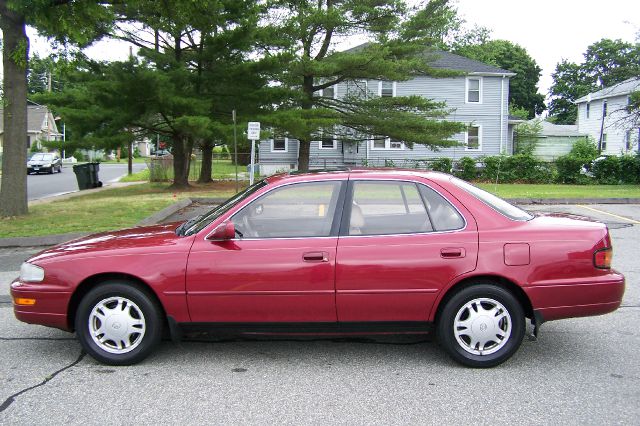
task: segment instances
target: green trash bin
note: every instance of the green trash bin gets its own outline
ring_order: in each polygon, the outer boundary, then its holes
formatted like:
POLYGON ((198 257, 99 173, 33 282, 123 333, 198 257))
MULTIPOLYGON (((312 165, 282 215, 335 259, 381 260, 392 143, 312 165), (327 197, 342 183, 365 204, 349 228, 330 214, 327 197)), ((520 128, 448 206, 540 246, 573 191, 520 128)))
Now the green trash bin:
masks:
POLYGON ((78 187, 81 190, 94 188, 102 186, 102 182, 100 182, 98 177, 99 167, 99 163, 88 163, 84 164, 73 165, 73 170, 76 176, 78 187))
POLYGON ((88 163, 90 170, 90 172, 91 184, 93 188, 100 187, 103 185, 98 176, 99 168, 100 163, 96 162, 91 162, 93 163, 88 163))
POLYGON ((73 170, 76 176, 77 181, 79 190, 83 190, 93 188, 91 178, 91 169, 90 162, 86 164, 78 164, 73 166, 73 170))

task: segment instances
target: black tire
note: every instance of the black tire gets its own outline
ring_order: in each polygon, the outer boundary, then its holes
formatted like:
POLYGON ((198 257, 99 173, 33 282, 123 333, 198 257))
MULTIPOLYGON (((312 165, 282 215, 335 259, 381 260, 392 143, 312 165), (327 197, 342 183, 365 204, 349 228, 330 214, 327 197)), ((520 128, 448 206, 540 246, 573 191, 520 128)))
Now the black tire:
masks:
POLYGON ((146 291, 131 283, 119 281, 109 281, 101 284, 91 290, 83 297, 76 312, 75 323, 76 334, 82 346, 87 353, 100 362, 111 365, 130 365, 140 362, 148 356, 161 340, 163 324, 160 308, 153 297, 146 291), (99 333, 103 326, 108 331, 104 333, 99 333), (101 344, 96 340, 105 339, 101 344), (99 318, 105 318, 104 322, 99 318))
POLYGON ((525 333, 525 318, 523 309, 519 302, 508 290, 490 283, 485 282, 471 285, 462 289, 453 295, 446 303, 439 317, 436 327, 438 339, 441 345, 454 360, 466 366, 477 368, 484 368, 496 366, 507 360, 517 351, 521 344, 525 333), (467 328, 463 323, 468 320, 474 325, 467 328), (475 345, 471 336, 479 337, 475 345))

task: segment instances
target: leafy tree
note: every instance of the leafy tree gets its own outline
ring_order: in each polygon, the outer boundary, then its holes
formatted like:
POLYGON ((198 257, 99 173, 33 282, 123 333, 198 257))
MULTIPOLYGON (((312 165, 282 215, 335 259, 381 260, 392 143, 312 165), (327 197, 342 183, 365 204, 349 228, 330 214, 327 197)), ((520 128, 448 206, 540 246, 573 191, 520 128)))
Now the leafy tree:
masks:
POLYGON ((510 79, 509 101, 512 106, 527 109, 529 119, 533 118, 536 114, 540 114, 546 109, 543 95, 538 93, 537 86, 542 70, 524 48, 507 40, 492 40, 477 44, 469 44, 455 48, 455 53, 514 72, 517 75, 510 79))
POLYGON ((534 119, 517 125, 514 136, 515 154, 533 155, 539 140, 539 136, 542 131, 542 125, 540 119, 534 119))
POLYGON ((552 76, 554 82, 550 89, 550 94, 552 98, 549 105, 549 112, 553 121, 557 124, 574 124, 577 119, 577 107, 573 102, 579 98, 595 90, 596 86, 592 78, 589 77, 582 66, 565 60, 556 65, 556 69, 552 76))
POLYGON ((410 148, 416 143, 435 148, 457 144, 447 138, 465 128, 462 124, 443 120, 447 113, 444 105, 418 96, 400 97, 376 97, 377 90, 370 90, 366 82, 370 80, 400 81, 409 79, 418 74, 435 75, 452 75, 429 68, 429 56, 424 54, 426 47, 438 44, 450 29, 448 24, 454 11, 446 0, 431 0, 422 9, 410 10, 402 0, 347 0, 338 2, 333 0, 308 1, 274 1, 268 25, 273 34, 262 53, 263 60, 275 58, 285 66, 273 79, 280 96, 272 101, 276 107, 274 111, 261 117, 261 121, 275 130, 298 140, 300 144, 298 166, 301 171, 309 168, 310 141, 329 136, 347 141, 357 141, 380 135, 404 141, 410 148), (332 49, 336 41, 356 33, 367 37, 370 42, 345 52, 337 52, 332 49), (344 82, 349 88, 347 96, 336 99, 330 96, 321 96, 322 91, 344 82))
POLYGON ((640 75, 640 43, 628 43, 621 40, 603 39, 590 45, 584 55, 585 59, 580 65, 564 60, 557 64, 555 71, 552 75, 553 83, 550 89, 551 99, 549 113, 556 124, 575 124, 577 117, 577 107, 573 102, 579 98, 604 87, 610 87, 627 79, 640 75))
POLYGON ((25 29, 27 24, 32 25, 46 35, 54 37, 61 41, 85 44, 101 36, 112 20, 112 12, 108 1, 81 2, 68 0, 0 0, 0 25, 3 35, 4 104, 4 140, 2 164, 3 173, 0 194, 0 216, 11 216, 22 215, 28 213, 26 177, 24 166, 26 159, 27 113, 27 80, 29 49, 29 42, 25 29))

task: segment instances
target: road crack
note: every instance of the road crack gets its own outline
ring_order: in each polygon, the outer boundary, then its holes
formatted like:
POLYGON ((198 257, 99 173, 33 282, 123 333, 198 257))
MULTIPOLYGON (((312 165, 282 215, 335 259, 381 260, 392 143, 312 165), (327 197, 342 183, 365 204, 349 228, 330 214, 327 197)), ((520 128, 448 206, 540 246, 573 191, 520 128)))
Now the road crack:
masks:
POLYGON ((0 414, 4 411, 14 402, 17 397, 37 388, 45 385, 59 374, 81 362, 86 355, 85 351, 81 351, 81 352, 77 359, 68 365, 56 371, 50 375, 45 378, 41 383, 35 385, 24 389, 8 397, 0 406, 0 414))
POLYGON ((0 341, 20 341, 25 340, 48 341, 74 341, 77 339, 73 337, 65 338, 59 338, 37 337, 0 337, 0 341))

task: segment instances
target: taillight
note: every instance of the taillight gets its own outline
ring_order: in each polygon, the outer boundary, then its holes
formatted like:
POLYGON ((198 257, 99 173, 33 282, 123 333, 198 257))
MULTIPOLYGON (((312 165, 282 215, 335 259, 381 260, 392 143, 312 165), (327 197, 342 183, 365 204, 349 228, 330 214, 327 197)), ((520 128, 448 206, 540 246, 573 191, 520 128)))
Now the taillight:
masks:
POLYGON ((611 267, 612 256, 613 252, 611 247, 601 249, 594 252, 594 267, 602 269, 610 269, 611 267))

